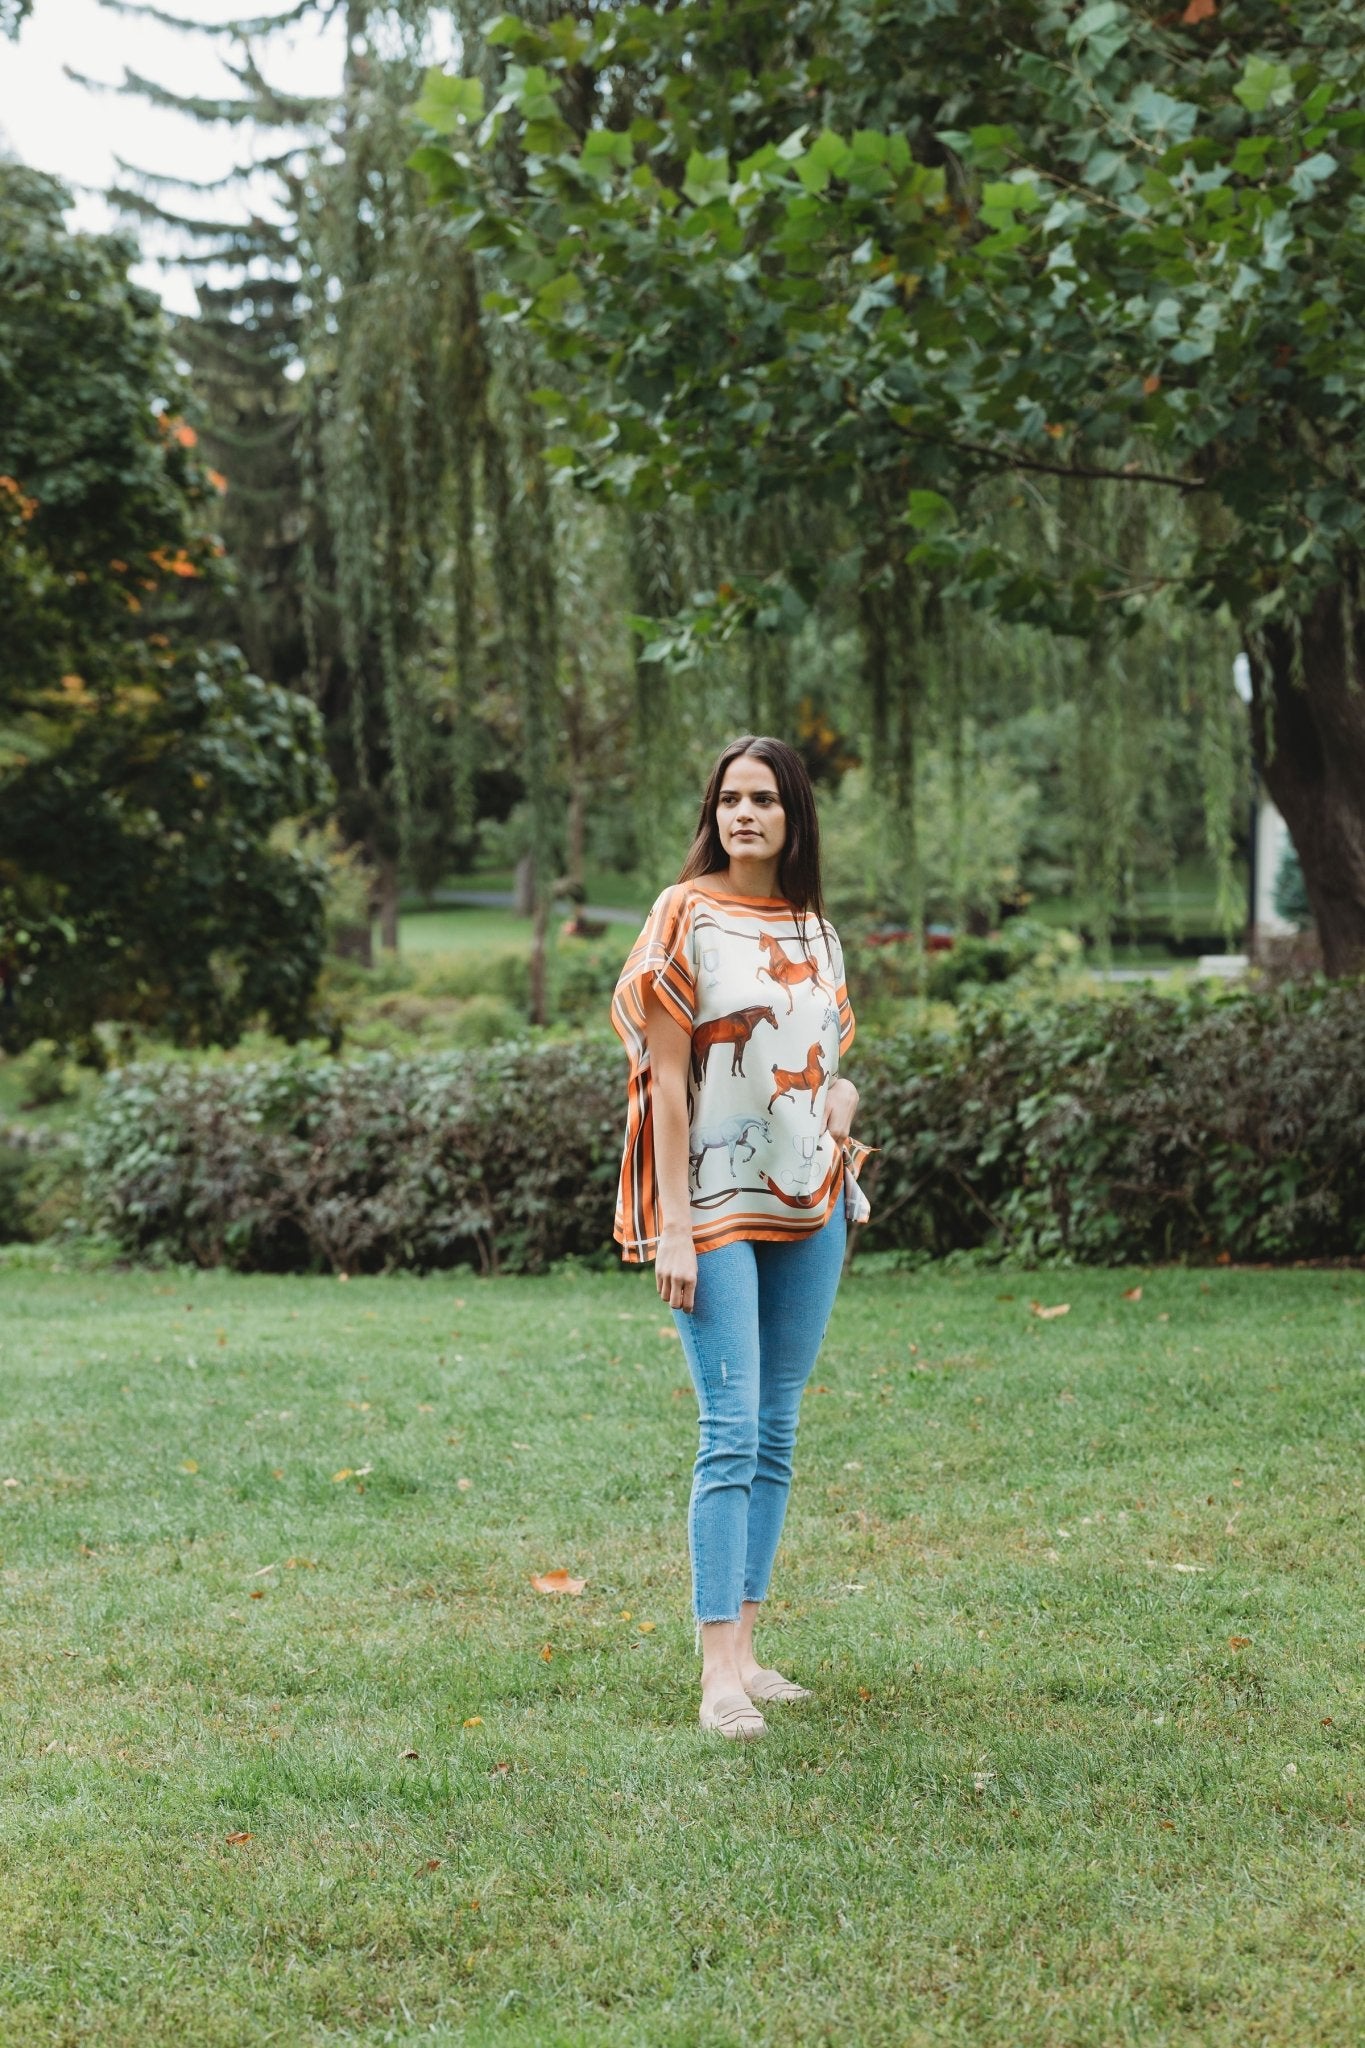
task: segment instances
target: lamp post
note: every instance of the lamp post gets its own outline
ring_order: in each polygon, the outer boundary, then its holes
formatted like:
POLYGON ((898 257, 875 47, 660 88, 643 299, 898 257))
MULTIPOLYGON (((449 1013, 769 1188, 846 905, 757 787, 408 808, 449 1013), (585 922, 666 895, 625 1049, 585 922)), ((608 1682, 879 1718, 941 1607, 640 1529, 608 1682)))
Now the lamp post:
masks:
MULTIPOLYGON (((1257 955, 1257 925, 1260 788, 1259 768, 1253 756, 1251 767, 1251 787, 1249 800, 1248 859, 1248 906, 1246 948, 1249 959, 1254 965, 1257 955)), ((1252 684, 1249 658, 1243 650, 1234 656, 1232 667, 1232 680, 1235 693, 1243 705, 1249 709, 1252 702, 1252 684)))

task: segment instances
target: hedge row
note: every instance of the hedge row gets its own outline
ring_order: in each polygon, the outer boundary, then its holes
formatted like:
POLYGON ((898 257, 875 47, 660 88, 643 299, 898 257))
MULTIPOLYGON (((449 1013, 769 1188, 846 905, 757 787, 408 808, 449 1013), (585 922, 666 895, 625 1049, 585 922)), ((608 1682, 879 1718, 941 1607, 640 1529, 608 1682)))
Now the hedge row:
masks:
MULTIPOLYGON (((935 1254, 980 1245, 1027 1258, 1063 1255, 1100 1263, 1172 1258, 1280 1259, 1365 1254, 1365 1003, 1357 986, 1322 983, 1269 993, 1146 994, 1014 1008, 983 1003, 965 1010, 952 1033, 909 1033, 857 1047, 849 1066, 863 1093, 858 1132, 881 1148, 868 1172, 875 1214, 865 1244, 935 1254)), ((88 1137, 88 1195, 97 1221, 129 1250, 251 1270, 429 1268, 476 1262, 486 1270, 535 1270, 566 1254, 607 1256, 624 1112, 624 1066, 614 1041, 594 1040, 403 1059, 381 1054, 345 1066, 297 1059, 238 1068, 134 1067, 108 1077, 88 1137)))

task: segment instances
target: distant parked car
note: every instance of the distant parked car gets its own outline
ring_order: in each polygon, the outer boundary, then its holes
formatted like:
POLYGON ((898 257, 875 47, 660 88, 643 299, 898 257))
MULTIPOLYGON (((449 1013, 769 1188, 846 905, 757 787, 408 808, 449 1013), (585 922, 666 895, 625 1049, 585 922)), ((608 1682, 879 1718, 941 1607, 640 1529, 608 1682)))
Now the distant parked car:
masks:
MULTIPOLYGON (((951 950, 954 944, 954 933, 951 926, 931 922, 925 927, 924 946, 927 953, 939 953, 951 950)), ((913 936, 912 929, 903 925, 885 925, 867 933, 867 944, 875 946, 881 946, 910 941, 913 936)))

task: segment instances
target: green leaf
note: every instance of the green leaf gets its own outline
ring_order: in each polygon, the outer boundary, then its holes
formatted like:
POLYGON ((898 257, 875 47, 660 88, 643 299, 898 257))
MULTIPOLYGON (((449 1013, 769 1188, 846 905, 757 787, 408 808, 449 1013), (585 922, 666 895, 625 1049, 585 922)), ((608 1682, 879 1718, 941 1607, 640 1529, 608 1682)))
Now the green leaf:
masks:
POLYGON ((1103 69, 1129 41, 1131 25, 1126 10, 1117 4, 1117 0, 1098 0, 1087 7, 1067 31, 1066 40, 1073 49, 1085 51, 1096 68, 1103 69))
POLYGON ((615 168, 630 169, 634 161, 631 136, 623 131, 594 129, 587 136, 583 145, 580 160, 584 169, 594 176, 605 177, 615 168))
POLYGON ((909 492, 907 498, 906 518, 910 526, 920 532, 934 532, 953 524, 956 516, 952 503, 939 492, 928 489, 914 489, 909 492))
POLYGON ((1143 83, 1128 97, 1127 110, 1138 128, 1150 134, 1169 137, 1177 142, 1190 139, 1198 120, 1199 110, 1195 104, 1175 98, 1149 83, 1143 83))
POLYGON ((439 133, 452 133, 462 122, 481 120, 485 106, 483 86, 480 81, 448 73, 438 67, 432 67, 425 74, 422 93, 413 110, 415 117, 439 133))
POLYGON ((538 289, 535 295, 535 307, 543 317, 553 320, 561 315, 569 303, 583 297, 583 287, 578 277, 570 271, 552 279, 538 289))
POLYGON ((1311 199, 1318 186, 1331 177, 1338 168, 1335 158, 1324 152, 1318 152, 1296 166, 1289 179, 1290 187, 1298 198, 1305 200, 1311 199))
POLYGON ((1267 106, 1278 107, 1287 104, 1293 97, 1292 73, 1288 64, 1254 56, 1248 59, 1242 79, 1233 89, 1234 95, 1249 113, 1260 114, 1267 106))
POLYGON ((525 33, 525 25, 515 15, 505 14, 493 19, 482 31, 484 41, 492 46, 516 44, 525 33))
POLYGON ((703 206, 715 199, 726 195, 730 184, 730 170, 728 158, 724 152, 711 156, 693 149, 688 159, 683 187, 684 193, 696 206, 703 206))

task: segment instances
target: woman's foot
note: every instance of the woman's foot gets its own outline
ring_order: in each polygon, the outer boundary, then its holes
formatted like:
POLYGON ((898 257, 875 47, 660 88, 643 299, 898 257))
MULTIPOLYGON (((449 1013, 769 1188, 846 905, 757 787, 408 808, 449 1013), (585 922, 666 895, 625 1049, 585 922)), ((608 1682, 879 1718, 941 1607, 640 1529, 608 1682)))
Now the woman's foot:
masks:
POLYGON ((768 1702, 794 1702, 814 1697, 810 1690, 789 1679, 774 1669, 768 1669, 754 1665, 742 1674, 743 1690, 751 1700, 768 1702))
POLYGON ((741 1690, 704 1695, 699 1712, 699 1721, 702 1728, 732 1739, 755 1739, 766 1734, 766 1723, 762 1715, 741 1690))

